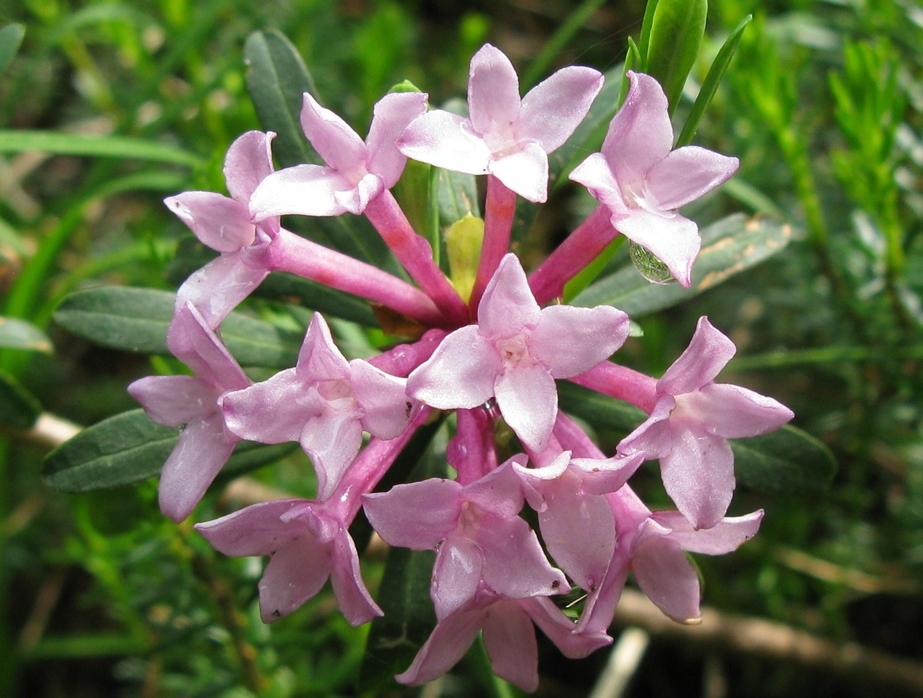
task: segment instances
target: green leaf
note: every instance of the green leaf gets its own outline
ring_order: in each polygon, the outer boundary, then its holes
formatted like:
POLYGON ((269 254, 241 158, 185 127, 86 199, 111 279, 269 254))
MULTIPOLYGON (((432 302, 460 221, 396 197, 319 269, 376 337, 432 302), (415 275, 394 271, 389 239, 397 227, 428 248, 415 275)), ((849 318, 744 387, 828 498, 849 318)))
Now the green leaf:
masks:
POLYGON ((557 382, 559 402, 562 410, 591 424, 597 429, 604 431, 613 431, 624 436, 633 430, 647 418, 647 414, 638 407, 575 384, 568 381, 557 382))
POLYGON ((640 275, 633 265, 629 264, 591 285, 574 299, 574 304, 589 307, 605 304, 614 306, 635 317, 673 306, 721 283, 734 275, 754 266, 782 250, 792 238, 792 227, 768 218, 748 218, 742 214, 736 214, 716 222, 701 230, 702 248, 694 267, 691 287, 687 289, 678 284, 662 285, 651 284, 640 275))
POLYGON ((274 30, 253 32, 245 42, 244 53, 248 68, 246 83, 261 123, 265 129, 276 132, 273 150, 280 164, 284 167, 320 161, 306 140, 300 124, 300 116, 305 91, 317 96, 312 77, 297 50, 283 34, 274 30))
MULTIPOLYGON (((54 314, 55 321, 70 332, 104 346, 135 352, 159 354, 169 353, 166 346, 166 330, 173 316, 175 297, 172 293, 150 289, 123 287, 102 287, 74 293, 65 298, 54 314)), ((229 350, 242 365, 275 368, 286 368, 294 365, 302 342, 301 334, 283 330, 270 323, 234 312, 223 322, 221 329, 221 335, 229 350)))
POLYGON ((654 13, 646 56, 646 71, 660 82, 668 99, 670 115, 674 112, 679 102, 687 77, 695 62, 704 33, 707 13, 707 0, 659 0, 654 13))
POLYGON ((0 347, 41 352, 50 354, 53 350, 52 344, 48 337, 37 327, 33 324, 17 318, 0 317, 0 347))
POLYGON ((41 412, 41 405, 19 382, 5 372, 0 371, 0 425, 15 429, 27 429, 33 426, 41 412))
POLYGON ((738 481, 756 489, 773 493, 796 494, 807 494, 824 490, 830 485, 837 469, 836 460, 828 448, 814 437, 790 425, 785 425, 776 431, 762 436, 744 439, 737 439, 729 441, 735 456, 735 471, 738 481))
POLYGON ((141 160, 174 164, 194 168, 204 165, 204 160, 198 156, 185 150, 154 141, 126 136, 105 135, 101 136, 75 133, 23 130, 0 130, 0 153, 43 152, 55 155, 67 155, 141 160))
MULTIPOLYGON (((44 465, 44 480, 47 485, 58 491, 72 493, 84 492, 110 487, 133 484, 157 475, 177 442, 179 430, 154 423, 140 408, 111 417, 84 430, 54 450, 46 457, 44 465)), ((269 447, 251 442, 241 442, 222 471, 222 475, 239 474, 276 460, 294 449, 296 445, 287 443, 269 447)))
POLYGON ((9 65, 18 52, 25 34, 25 27, 21 24, 9 24, 0 29, 0 73, 2 73, 9 65))
POLYGON ((743 32, 752 19, 752 15, 747 15, 731 33, 720 49, 705 78, 680 134, 675 144, 676 149, 691 143, 700 122, 717 89, 724 74, 735 52, 743 32))

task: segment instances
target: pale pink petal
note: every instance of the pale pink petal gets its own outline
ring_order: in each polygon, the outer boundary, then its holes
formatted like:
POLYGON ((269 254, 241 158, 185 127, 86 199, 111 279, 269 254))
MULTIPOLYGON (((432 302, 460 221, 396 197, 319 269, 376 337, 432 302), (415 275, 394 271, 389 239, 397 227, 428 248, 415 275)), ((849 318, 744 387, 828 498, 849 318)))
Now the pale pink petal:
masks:
POLYGON ((487 611, 481 605, 473 604, 468 608, 464 608, 440 621, 417 654, 410 667, 404 672, 395 676, 396 681, 404 684, 417 685, 426 683, 443 675, 461 660, 479 633, 487 611))
POLYGON ((520 101, 518 78, 514 68, 508 58, 498 48, 486 43, 472 58, 469 71, 468 94, 469 116, 475 131, 483 136, 512 134, 512 126, 519 120, 521 99, 520 101))
POLYGON ((673 130, 669 119, 667 99, 659 83, 650 76, 629 71, 627 75, 630 81, 630 87, 624 103, 612 121, 602 147, 603 152, 617 180, 625 185, 640 183, 649 169, 662 159, 671 151, 673 144, 673 130))
POLYGON ((387 492, 363 495, 363 506, 367 517, 372 526, 389 545, 420 550, 432 549, 456 527, 460 511, 462 487, 456 481, 434 478, 419 482, 397 485, 387 492))
POLYGON ((707 529, 695 530, 686 518, 678 512, 668 511, 654 513, 652 517, 655 521, 672 530, 668 537, 686 551, 711 555, 721 555, 734 551, 758 532, 764 513, 762 509, 739 517, 725 517, 714 526, 707 529))
POLYGON ((587 114, 593 101, 603 86, 604 79, 602 74, 591 68, 574 66, 561 69, 529 91, 522 100, 521 113, 516 130, 517 140, 535 140, 547 154, 564 144, 587 114))
POLYGON ((264 381, 242 390, 229 392, 221 400, 222 411, 229 431, 243 439, 269 444, 275 444, 299 440, 306 420, 321 410, 321 402, 315 391, 308 393, 303 382, 297 378, 295 369, 286 369, 264 381))
POLYGON ((540 513, 545 511, 548 507, 548 499, 554 495, 558 488, 556 481, 565 476, 569 467, 571 451, 564 451, 550 463, 536 468, 528 468, 523 464, 513 463, 514 471, 522 483, 523 493, 531 508, 540 513))
POLYGON ((252 505, 218 519, 194 525, 196 529, 202 534, 217 551, 233 557, 270 555, 288 542, 302 534, 304 527, 283 523, 281 516, 303 508, 308 504, 307 500, 293 498, 276 500, 252 505))
POLYGON ((465 487, 464 492, 464 499, 495 515, 507 518, 517 516, 522 509, 524 501, 522 485, 515 469, 519 467, 518 462, 525 466, 526 458, 522 453, 511 458, 498 468, 465 487))
POLYGON ((226 436, 222 419, 219 413, 207 419, 192 422, 181 431, 178 442, 162 469, 158 492, 161 512, 176 523, 184 520, 192 511, 232 453, 237 440, 226 436))
POLYGON ((487 608, 487 616, 483 624, 483 635, 484 643, 494 674, 528 692, 535 691, 539 686, 538 669, 538 650, 533 625, 529 617, 514 601, 500 601, 487 608))
POLYGON ((398 141, 398 149, 407 157, 445 169, 476 175, 487 173, 492 151, 481 137, 473 131, 467 119, 443 110, 434 110, 420 116, 411 123, 398 141))
POLYGON ((333 560, 330 574, 332 586, 341 612, 350 624, 356 627, 384 614, 371 597, 361 577, 358 553, 351 537, 346 530, 341 528, 334 540, 333 560))
POLYGON ((584 658, 599 648, 612 643, 612 638, 604 632, 581 632, 573 621, 562 613, 552 600, 546 597, 534 597, 518 601, 519 606, 525 610, 533 621, 566 657, 573 659, 584 658))
POLYGON ((505 518, 486 514, 477 539, 484 556, 483 580, 493 590, 505 597, 513 598, 564 593, 570 589, 562 572, 550 565, 535 534, 524 520, 518 517, 505 518))
POLYGON ((663 395, 657 402, 648 419, 640 425, 620 442, 618 446, 618 454, 627 456, 640 455, 646 460, 652 460, 668 454, 673 450, 673 433, 669 419, 672 411, 676 405, 675 399, 668 395, 663 395))
POLYGON ((205 384, 201 379, 192 376, 179 375, 175 376, 150 376, 135 381, 128 386, 127 391, 142 407, 146 413, 154 422, 173 427, 179 427, 194 421, 201 420, 216 411, 218 394, 214 388, 205 384))
POLYGON ((572 466, 583 471, 583 481, 582 488, 585 493, 597 495, 606 494, 617 490, 624 485, 644 460, 642 453, 629 456, 618 454, 612 458, 603 460, 593 459, 573 459, 572 466))
POLYGON ((681 623, 696 622, 700 617, 700 591, 699 580, 694 568, 678 545, 667 538, 658 536, 652 536, 645 539, 636 550, 632 559, 632 570, 642 591, 669 617, 681 623))
POLYGON ((726 439, 695 430, 673 427, 673 449, 669 455, 661 457, 661 474, 665 489, 679 510, 696 529, 710 528, 718 523, 724 516, 730 503, 735 485, 733 462, 733 453, 726 439))
POLYGON ((730 178, 738 170, 739 162, 737 158, 725 156, 697 146, 687 146, 671 152, 662 160, 653 166, 647 174, 646 179, 647 190, 654 196, 660 209, 665 210, 677 209, 686 204, 701 197, 730 178))
POLYGON ((333 380, 350 380, 350 369, 349 364, 333 340, 332 335, 324 317, 319 313, 314 313, 306 333, 297 361, 297 369, 301 378, 306 381, 333 380))
POLYGON ((513 336, 537 324, 540 317, 540 309, 529 287, 527 278, 517 257, 511 253, 502 258, 497 270, 486 287, 478 309, 479 331, 485 337, 494 340, 513 336))
POLYGON ((208 383, 223 390, 241 389, 249 386, 251 382, 213 330, 208 325, 199 310, 188 303, 177 310, 167 332, 167 345, 171 352, 193 370, 197 375, 208 383))
POLYGON ((348 178, 352 172, 364 168, 368 152, 365 144, 355 131, 341 118, 333 112, 323 107, 308 93, 304 93, 301 117, 301 124, 306 137, 320 156, 328 165, 348 178))
POLYGON ((593 308, 581 308, 563 305, 555 305, 543 309, 538 323, 531 334, 529 342, 531 355, 545 366, 556 379, 567 378, 583 373, 610 357, 626 340, 629 330, 629 320, 625 313, 610 306, 600 306, 593 308), (566 342, 567 350, 561 350, 566 342))
POLYGON ((269 623, 291 614, 319 592, 330 574, 332 550, 330 544, 319 544, 305 527, 303 534, 293 539, 274 553, 268 563, 259 584, 260 600, 260 611, 263 622, 269 623))
POLYGON ((406 429, 413 411, 413 403, 406 395, 406 380, 385 373, 363 360, 352 360, 350 364, 350 380, 354 394, 362 414, 361 419, 362 428, 374 436, 383 439, 391 439, 397 437, 406 429))
POLYGON ((622 194, 618 183, 609 164, 601 153, 592 153, 569 174, 569 179, 585 186, 594 198, 609 208, 610 213, 624 215, 632 212, 622 194))
POLYGON ((213 329, 217 328, 230 313, 259 286, 270 272, 265 266, 252 266, 247 263, 250 256, 241 251, 222 254, 191 274, 178 289, 176 299, 176 309, 180 308, 188 302, 198 309, 207 326, 213 329))
POLYGON ((203 244, 220 252, 230 252, 238 250, 253 243, 256 233, 255 227, 245 204, 212 192, 191 191, 163 199, 169 209, 186 224, 203 244))
POLYGON ((389 189, 394 186, 400 177, 406 163, 406 156, 398 150, 396 142, 413 119, 426 112, 427 94, 416 92, 392 93, 384 96, 374 107, 374 114, 367 140, 368 156, 367 170, 381 178, 384 188, 389 189))
POLYGON ((694 334, 688 347, 663 375, 657 384, 657 393, 667 393, 671 395, 679 395, 692 392, 701 388, 712 381, 736 353, 736 348, 731 340, 711 325, 706 316, 702 316, 699 320, 694 334))
POLYGON ((271 142, 275 135, 273 132, 248 131, 236 139, 228 149, 223 170, 228 190, 232 198, 246 205, 259 183, 273 171, 271 147, 271 142))
POLYGON ((547 508, 539 516, 542 537, 551 556, 577 585, 591 592, 601 584, 615 549, 616 536, 614 515, 604 497, 584 494, 563 482, 562 486, 554 487, 553 496, 546 498, 547 508))
POLYGON ((494 382, 500 367, 496 348, 480 336, 477 325, 469 325, 453 332, 444 339, 431 358, 412 372, 407 380, 407 395, 437 409, 473 408, 483 404, 494 395, 494 382))
POLYGON ((626 237, 649 251, 663 263, 678 282, 685 287, 690 287, 692 267, 701 247, 701 241, 696 223, 676 213, 663 214, 636 209, 624 216, 613 215, 609 222, 626 237))
POLYGON ((548 160, 547 155, 539 144, 527 142, 522 144, 512 152, 494 157, 489 164, 489 172, 515 193, 530 201, 537 203, 543 203, 547 200, 548 160))
POLYGON ((792 411, 777 401, 736 385, 718 384, 712 383, 685 397, 684 410, 688 409, 694 414, 704 429, 711 433, 727 438, 740 438, 756 436, 773 431, 792 419, 794 415, 792 411))
POLYGON ((478 545, 469 539, 456 535, 452 535, 442 543, 438 551, 431 578, 431 594, 437 619, 442 620, 458 610, 473 599, 478 588, 483 572, 484 559, 478 545))
POLYGON ((537 453, 545 450, 553 428, 557 412, 557 394, 555 382, 549 371, 541 365, 524 366, 519 364, 503 373, 496 381, 495 393, 497 404, 507 424, 517 435, 526 447, 537 453))
POLYGON ((273 216, 287 215, 324 216, 335 216, 344 213, 346 209, 337 199, 337 192, 354 190, 354 184, 334 169, 312 164, 304 164, 282 169, 273 173, 264 179, 253 193, 249 205, 250 213, 254 220, 260 221, 273 216))
POLYGON ((381 178, 374 174, 365 174, 358 183, 342 190, 334 191, 334 200, 338 206, 355 215, 361 215, 365 210, 371 200, 379 195, 385 189, 381 178))
POLYGON ((329 497, 342 478, 346 470, 356 457, 362 445, 362 429, 356 415, 351 412, 336 410, 328 407, 324 412, 307 420, 298 439, 302 448, 311 458, 317 476, 318 496, 322 499, 329 497))

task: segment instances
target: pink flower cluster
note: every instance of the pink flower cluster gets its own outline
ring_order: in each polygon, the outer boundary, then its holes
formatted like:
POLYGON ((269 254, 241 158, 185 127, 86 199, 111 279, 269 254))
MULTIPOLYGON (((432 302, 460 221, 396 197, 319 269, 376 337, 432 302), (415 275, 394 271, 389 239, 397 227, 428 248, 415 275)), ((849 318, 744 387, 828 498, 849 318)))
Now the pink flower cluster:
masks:
POLYGON ((262 616, 267 622, 285 616, 316 594, 330 577, 342 613, 356 626, 382 614, 361 578, 358 552, 348 529, 361 508, 381 539, 394 546, 437 551, 430 589, 438 624, 399 681, 417 685, 450 670, 481 631, 495 673, 528 691, 538 686, 535 624, 569 657, 581 657, 612 641, 607 632, 628 572, 665 614, 683 623, 699 617, 700 583, 686 552, 714 555, 732 551, 757 532, 763 512, 726 517, 735 483, 730 439, 767 433, 791 419, 792 413, 776 401, 714 379, 736 351, 732 342, 702 317, 688 348, 658 381, 609 360, 628 338, 629 317, 614 307, 579 308, 548 302, 619 233, 658 257, 685 286, 700 245, 696 225, 676 210, 728 179, 738 161, 695 146, 672 150, 673 133, 663 92, 653 77, 629 72, 630 90, 601 147, 571 173, 601 204, 530 276, 508 248, 516 197, 542 203, 547 197, 548 155, 571 137, 602 87, 603 75, 584 66, 562 69, 521 98, 516 74, 505 54, 487 44, 471 60, 467 117, 428 108, 425 93, 390 93, 377 104, 367 140, 306 93, 301 118, 304 133, 324 162, 273 171, 270 133, 247 132, 230 147, 224 168, 229 195, 188 191, 165 201, 199 239, 221 254, 179 288, 167 346, 195 375, 143 378, 128 388, 153 420, 182 428, 178 445, 163 469, 159 493, 162 511, 176 522, 188 517, 241 439, 267 443, 298 442, 310 458, 317 476, 317 498, 261 503, 196 527, 219 551, 232 556, 270 556, 259 587, 262 616), (343 357, 323 316, 315 312, 295 366, 254 384, 223 345, 219 332, 223 319, 273 271, 288 271, 375 302, 427 328, 421 336, 367 361, 343 357), (408 157, 443 168, 488 177, 484 237, 473 293, 462 298, 391 195, 408 157), (280 215, 335 216, 366 215, 413 280, 414 284, 281 228, 280 215), (558 380, 568 380, 636 405, 650 415, 607 456, 558 405, 558 380), (446 459, 455 477, 400 484, 382 493, 373 490, 417 429, 439 410, 453 412, 446 459), (625 483, 645 460, 659 460, 663 482, 678 510, 651 512, 625 483), (522 451, 501 463, 493 434, 500 419, 515 433, 522 451), (577 586, 587 598, 576 623, 554 601, 577 586), (525 506, 535 510, 536 532, 522 515, 525 506))

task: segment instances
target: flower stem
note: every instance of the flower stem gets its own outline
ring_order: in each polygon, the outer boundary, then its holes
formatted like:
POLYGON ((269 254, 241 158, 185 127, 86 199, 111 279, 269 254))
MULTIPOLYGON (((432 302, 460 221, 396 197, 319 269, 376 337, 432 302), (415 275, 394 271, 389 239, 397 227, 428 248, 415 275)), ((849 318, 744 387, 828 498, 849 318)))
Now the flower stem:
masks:
POLYGON ((596 258, 619 234, 609 222, 610 213, 607 207, 600 205, 563 241, 529 277, 529 284, 537 301, 540 305, 563 295, 565 284, 596 258))
MULTIPOLYGON (((365 215, 400 262, 411 276, 451 323, 458 325, 466 323, 468 313, 466 305, 440 268, 435 263, 432 250, 428 242, 414 231, 399 204, 390 191, 386 190, 370 201, 365 210, 365 215)), ((440 325, 446 325, 444 320, 440 325)))
POLYGON ((378 268, 301 237, 283 229, 273 241, 270 251, 269 267, 273 270, 293 273, 328 286, 384 305, 426 326, 442 326, 447 322, 427 295, 408 283, 378 268))
POLYGON ((501 260, 509 248, 511 233, 516 207, 516 194, 493 175, 488 175, 485 209, 485 230, 478 270, 469 305, 473 312, 475 312, 484 290, 496 271, 501 260))
POLYGON ((601 393, 627 402, 636 406, 650 414, 656 402, 656 379, 626 367, 608 361, 604 361, 585 373, 568 379, 573 382, 601 393))

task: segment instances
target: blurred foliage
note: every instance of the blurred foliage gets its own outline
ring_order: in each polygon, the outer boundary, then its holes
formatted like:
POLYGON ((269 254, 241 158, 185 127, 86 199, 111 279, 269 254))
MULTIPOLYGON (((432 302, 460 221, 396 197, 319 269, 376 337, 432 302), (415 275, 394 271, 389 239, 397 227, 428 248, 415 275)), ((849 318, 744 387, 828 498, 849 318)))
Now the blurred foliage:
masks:
MULTIPOLYGON (((796 425, 823 440, 837 455, 841 468, 831 489, 819 496, 773 496, 740 488, 733 513, 766 508, 762 533, 733 556, 701 559, 707 604, 792 624, 840 642, 857 641, 907 657, 923 660, 923 340, 923 53, 923 13, 915 0, 712 0, 699 57, 676 109, 675 124, 684 123, 721 45, 747 15, 753 14, 693 141, 741 158, 741 172, 716 196, 688 208, 689 218, 709 221, 730 210, 783 218, 797 238, 785 253, 678 306, 638 319, 645 336, 628 344, 619 357, 656 375, 682 351, 702 313, 735 340, 740 354, 721 378, 769 393, 796 410, 796 425)), ((5 49, 20 37, 15 28, 0 39, 0 128, 75 135, 69 142, 48 140, 40 151, 0 138, 0 316, 16 319, 21 336, 51 339, 53 355, 0 335, 2 389, 31 405, 87 425, 135 406, 123 389, 136 376, 177 371, 176 362, 89 345, 51 322, 52 312, 71 290, 110 285, 171 289, 165 269, 188 231, 162 207, 163 196, 189 189, 223 190, 222 160, 230 141, 259 122, 247 94, 244 41, 254 29, 280 29, 304 57, 323 102, 364 133, 379 95, 404 78, 428 90, 434 103, 463 94, 469 57, 488 38, 525 70, 577 3, 310 1, 254 4, 230 0, 16 0, 0 9, 0 27, 16 23, 26 29, 18 55, 8 60, 5 49), (88 135, 132 149, 119 158, 74 146, 88 135)), ((337 612, 333 598, 323 593, 287 620, 264 627, 255 608, 259 562, 222 558, 186 525, 178 527, 158 515, 155 482, 109 492, 66 495, 51 492, 39 479, 44 448, 14 434, 0 441, 0 648, 0 696, 353 696, 368 628, 351 629, 337 612)), ((643 1, 603 3, 547 66, 579 62, 609 70, 624 61, 628 38, 642 26, 643 1)), ((729 667, 727 679, 734 696, 860 696, 849 683, 749 659, 729 667)), ((633 695, 698 695, 703 670, 689 652, 658 648, 641 669, 633 695)), ((550 676, 546 695, 585 695, 605 656, 572 667, 543 654, 541 668, 550 676)), ((550 246, 587 207, 582 195, 561 187, 553 214, 539 218, 535 229, 550 246)), ((253 475, 262 485, 310 497, 303 455, 294 455, 253 475)), ((441 695, 483 694, 475 658, 445 679, 441 695)), ((203 501, 197 519, 213 518, 236 508, 217 490, 203 501)), ((652 469, 645 469, 637 486, 652 503, 665 496, 652 469)), ((261 315, 297 332, 293 317, 266 304, 261 315)), ((365 567, 373 591, 384 568, 380 562, 365 567)), ((412 695, 417 691, 391 686, 389 695, 412 695)))

